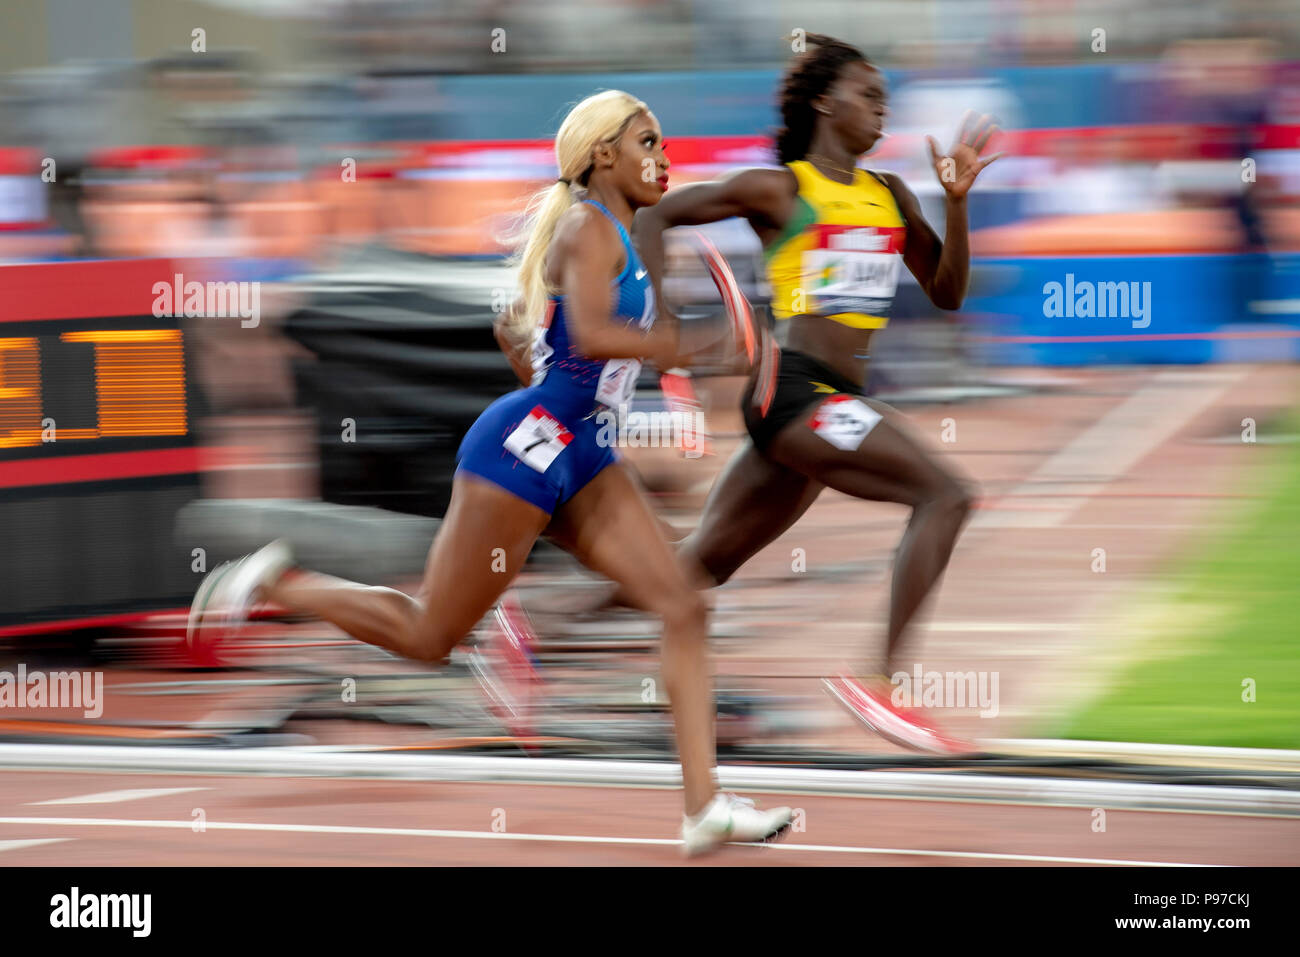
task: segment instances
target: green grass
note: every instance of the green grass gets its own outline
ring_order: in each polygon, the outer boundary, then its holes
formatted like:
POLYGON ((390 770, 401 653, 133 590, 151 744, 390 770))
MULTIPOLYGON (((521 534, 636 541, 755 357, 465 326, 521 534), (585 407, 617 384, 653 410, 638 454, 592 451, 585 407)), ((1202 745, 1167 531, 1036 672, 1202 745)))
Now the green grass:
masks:
MULTIPOLYGON (((1261 492, 1267 497, 1242 518, 1236 530, 1176 565, 1172 577, 1178 584, 1170 621, 1182 623, 1164 627, 1154 637, 1155 656, 1130 664, 1110 691, 1066 719, 1065 726, 1051 736, 1080 739, 1222 746, 1300 749, 1300 444, 1285 445, 1281 460, 1263 488, 1242 488, 1242 492, 1261 492), (1255 702, 1243 702, 1243 679, 1255 680, 1255 702)), ((1291 415, 1278 432, 1300 433, 1300 415, 1291 415)), ((1249 454, 1273 450, 1257 445, 1244 450, 1249 454)), ((1262 470, 1251 469, 1243 473, 1251 479, 1262 470)))

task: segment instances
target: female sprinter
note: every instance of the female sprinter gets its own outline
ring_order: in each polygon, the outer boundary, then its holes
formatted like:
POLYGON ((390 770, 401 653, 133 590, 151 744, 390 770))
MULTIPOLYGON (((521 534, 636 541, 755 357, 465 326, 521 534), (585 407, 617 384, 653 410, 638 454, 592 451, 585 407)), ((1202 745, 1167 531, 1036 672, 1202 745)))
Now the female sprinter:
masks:
POLYGON ((886 79, 854 47, 827 37, 808 35, 810 50, 794 61, 783 81, 780 104, 784 125, 775 144, 784 168, 743 170, 717 181, 686 186, 636 214, 633 233, 657 289, 663 269, 663 232, 667 227, 708 223, 738 216, 746 218, 764 246, 775 318, 788 321, 787 346, 750 381, 743 407, 750 437, 711 490, 699 527, 678 549, 698 588, 719 584, 797 521, 826 486, 863 499, 904 504, 913 510, 895 560, 884 654, 872 664, 876 676, 865 682, 845 676, 826 682, 839 700, 872 729, 906 746, 946 753, 958 748, 920 718, 892 708, 887 681, 907 625, 943 571, 972 504, 971 492, 927 451, 896 410, 862 395, 872 331, 885 327, 902 260, 939 308, 957 309, 965 296, 969 265, 966 196, 979 172, 998 156, 978 156, 996 129, 986 119, 965 124, 949 156, 941 158, 931 137, 930 156, 946 197, 946 237, 942 243, 922 217, 916 198, 896 176, 857 169, 858 159, 881 139, 887 99, 886 79))
POLYGON ((580 102, 565 118, 554 143, 561 178, 534 198, 527 238, 518 261, 521 296, 497 334, 520 378, 531 384, 494 402, 472 426, 460 447, 451 500, 429 556, 419 597, 296 569, 284 543, 275 543, 229 567, 215 570, 200 588, 191 615, 191 630, 210 613, 222 624, 242 620, 253 601, 264 600, 329 621, 355 638, 425 662, 441 662, 496 603, 525 562, 539 534, 551 536, 593 570, 618 582, 633 601, 663 618, 662 673, 670 699, 684 780, 683 844, 687 853, 701 852, 728 840, 762 841, 787 828, 790 808, 760 811, 748 800, 718 793, 715 783, 714 705, 706 649, 706 604, 691 587, 638 485, 611 449, 598 442, 597 410, 629 402, 643 358, 665 370, 684 363, 676 321, 657 323, 656 295, 627 235, 635 210, 656 204, 667 188, 667 162, 659 125, 644 103, 621 91, 605 91, 580 102))

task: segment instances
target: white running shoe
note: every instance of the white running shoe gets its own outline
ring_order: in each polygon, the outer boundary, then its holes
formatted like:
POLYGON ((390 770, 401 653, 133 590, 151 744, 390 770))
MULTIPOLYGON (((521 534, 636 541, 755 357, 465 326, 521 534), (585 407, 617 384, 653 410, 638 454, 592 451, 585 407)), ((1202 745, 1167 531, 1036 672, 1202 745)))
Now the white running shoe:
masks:
POLYGON ((710 850, 730 841, 747 842, 762 842, 771 840, 785 831, 791 824, 792 808, 780 807, 769 810, 757 810, 753 801, 733 794, 719 793, 694 817, 684 817, 681 833, 684 853, 690 857, 710 850))
POLYGON ((251 610, 262 597, 266 589, 277 581, 293 566, 292 552, 288 541, 278 539, 240 560, 235 569, 228 578, 223 580, 221 591, 224 598, 222 613, 223 622, 229 628, 243 623, 251 610))
POLYGON ((226 561, 208 573, 203 579, 194 597, 187 621, 186 642, 192 648, 197 647, 196 642, 200 637, 203 621, 209 607, 219 601, 222 583, 234 569, 234 563, 226 561))
POLYGON ((186 641, 193 651, 215 644, 224 634, 244 621, 252 607, 260 598, 267 587, 279 579, 294 564, 289 544, 283 540, 278 540, 239 560, 222 564, 207 575, 196 593, 187 622, 186 641))

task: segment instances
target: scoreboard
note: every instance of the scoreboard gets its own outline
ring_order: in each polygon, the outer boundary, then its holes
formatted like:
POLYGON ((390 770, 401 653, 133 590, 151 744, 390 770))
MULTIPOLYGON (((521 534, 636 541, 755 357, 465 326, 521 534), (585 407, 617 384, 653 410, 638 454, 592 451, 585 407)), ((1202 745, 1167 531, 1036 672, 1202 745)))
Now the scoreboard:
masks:
POLYGON ((0 636, 119 621, 153 611, 188 606, 196 582, 187 548, 173 541, 176 512, 199 495, 200 463, 194 432, 197 393, 192 380, 192 358, 181 317, 154 315, 154 283, 171 281, 174 271, 168 259, 83 261, 0 266, 0 636))

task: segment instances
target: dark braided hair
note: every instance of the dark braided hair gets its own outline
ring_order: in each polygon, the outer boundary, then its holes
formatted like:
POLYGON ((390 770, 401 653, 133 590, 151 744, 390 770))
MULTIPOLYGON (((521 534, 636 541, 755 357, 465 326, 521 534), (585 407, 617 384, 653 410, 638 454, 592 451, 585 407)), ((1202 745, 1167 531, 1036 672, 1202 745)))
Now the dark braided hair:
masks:
POLYGON ((853 46, 825 35, 807 34, 805 39, 811 48, 798 56, 784 75, 780 93, 780 111, 784 125, 776 134, 776 150, 781 164, 803 159, 812 141, 816 113, 811 103, 830 88, 846 64, 854 62, 870 63, 863 53, 853 46))

